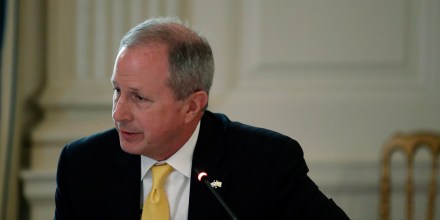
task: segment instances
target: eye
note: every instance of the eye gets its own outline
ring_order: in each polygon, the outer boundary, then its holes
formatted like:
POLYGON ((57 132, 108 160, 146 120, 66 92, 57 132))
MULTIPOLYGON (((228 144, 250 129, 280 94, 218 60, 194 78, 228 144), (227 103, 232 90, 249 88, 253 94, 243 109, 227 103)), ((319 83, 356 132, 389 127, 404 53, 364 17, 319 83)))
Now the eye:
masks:
POLYGON ((114 99, 118 99, 120 95, 120 88, 114 87, 113 90, 113 97, 114 99))
POLYGON ((113 93, 115 94, 119 94, 120 92, 120 88, 116 87, 113 88, 113 93))
POLYGON ((135 99, 139 101, 145 101, 146 99, 145 98, 138 95, 134 95, 135 99))

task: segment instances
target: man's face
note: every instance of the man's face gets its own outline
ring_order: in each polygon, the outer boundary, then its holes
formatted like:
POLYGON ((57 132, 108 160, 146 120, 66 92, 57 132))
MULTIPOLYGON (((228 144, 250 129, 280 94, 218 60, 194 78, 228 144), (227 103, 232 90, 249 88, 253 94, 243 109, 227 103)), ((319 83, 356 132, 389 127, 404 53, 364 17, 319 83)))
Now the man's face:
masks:
POLYGON ((177 151, 185 142, 183 132, 185 121, 185 101, 180 101, 176 100, 171 89, 167 85, 169 75, 167 49, 166 45, 160 44, 153 44, 153 45, 133 47, 134 48, 122 48, 117 57, 112 77, 112 82, 114 90, 112 115, 115 126, 118 130, 121 148, 128 153, 144 155, 157 160, 162 160, 166 159, 177 151))

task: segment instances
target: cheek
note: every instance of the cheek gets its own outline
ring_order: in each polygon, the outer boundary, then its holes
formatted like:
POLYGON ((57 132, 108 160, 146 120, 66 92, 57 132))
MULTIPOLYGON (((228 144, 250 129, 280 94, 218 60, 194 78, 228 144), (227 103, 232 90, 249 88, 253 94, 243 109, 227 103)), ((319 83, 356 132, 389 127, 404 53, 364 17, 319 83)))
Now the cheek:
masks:
POLYGON ((169 124, 169 117, 157 113, 149 112, 137 112, 133 114, 134 121, 133 119, 133 121, 143 129, 145 133, 152 135, 154 135, 166 133, 166 131, 170 125, 169 124))
POLYGON ((151 129, 156 127, 158 123, 157 121, 160 121, 156 118, 160 118, 151 113, 147 112, 138 111, 134 111, 133 114, 133 121, 135 121, 135 122, 146 130, 151 130, 151 129))

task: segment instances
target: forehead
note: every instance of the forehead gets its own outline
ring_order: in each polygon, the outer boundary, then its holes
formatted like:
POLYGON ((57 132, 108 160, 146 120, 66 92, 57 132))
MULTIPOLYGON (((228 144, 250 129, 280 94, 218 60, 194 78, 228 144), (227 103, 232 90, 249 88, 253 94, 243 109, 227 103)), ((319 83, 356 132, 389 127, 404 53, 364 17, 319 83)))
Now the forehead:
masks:
POLYGON ((168 69, 168 47, 164 44, 148 44, 150 45, 145 45, 133 47, 124 47, 120 50, 116 59, 114 70, 113 69, 112 81, 114 81, 118 78, 124 77, 127 78, 155 78, 158 80, 162 78, 167 78, 169 74, 168 69))
POLYGON ((116 62, 125 61, 138 62, 142 63, 157 62, 161 62, 165 61, 168 62, 168 45, 161 43, 150 43, 148 44, 121 48, 118 54, 116 62))

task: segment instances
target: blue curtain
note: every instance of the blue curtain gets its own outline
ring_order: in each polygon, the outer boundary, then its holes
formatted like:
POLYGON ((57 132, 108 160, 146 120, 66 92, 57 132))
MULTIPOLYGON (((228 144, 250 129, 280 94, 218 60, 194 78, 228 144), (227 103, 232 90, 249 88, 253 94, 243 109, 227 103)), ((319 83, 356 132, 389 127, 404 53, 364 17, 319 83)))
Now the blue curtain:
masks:
POLYGON ((0 0, 0 51, 3 51, 3 42, 4 32, 4 28, 6 21, 6 0, 0 0))
MULTIPOLYGON (((4 75, 2 65, 3 67, 3 48, 5 31, 6 19, 7 18, 6 13, 6 8, 7 0, 0 0, 0 122, 4 120, 6 120, 1 117, 3 116, 2 111, 3 113, 3 95, 1 94, 3 90, 3 83, 4 75)), ((6 167, 5 172, 4 176, 0 176, 0 181, 4 181, 3 188, 4 189, 0 189, 1 200, 0 215, 0 219, 5 219, 6 211, 7 194, 8 186, 7 182, 8 174, 7 167, 6 167)), ((6 166, 6 162, 5 164, 0 164, 0 165, 4 165, 6 166)), ((1 129, 0 127, 0 131, 1 133, 1 129)), ((7 148, 10 146, 6 146, 7 148)))

